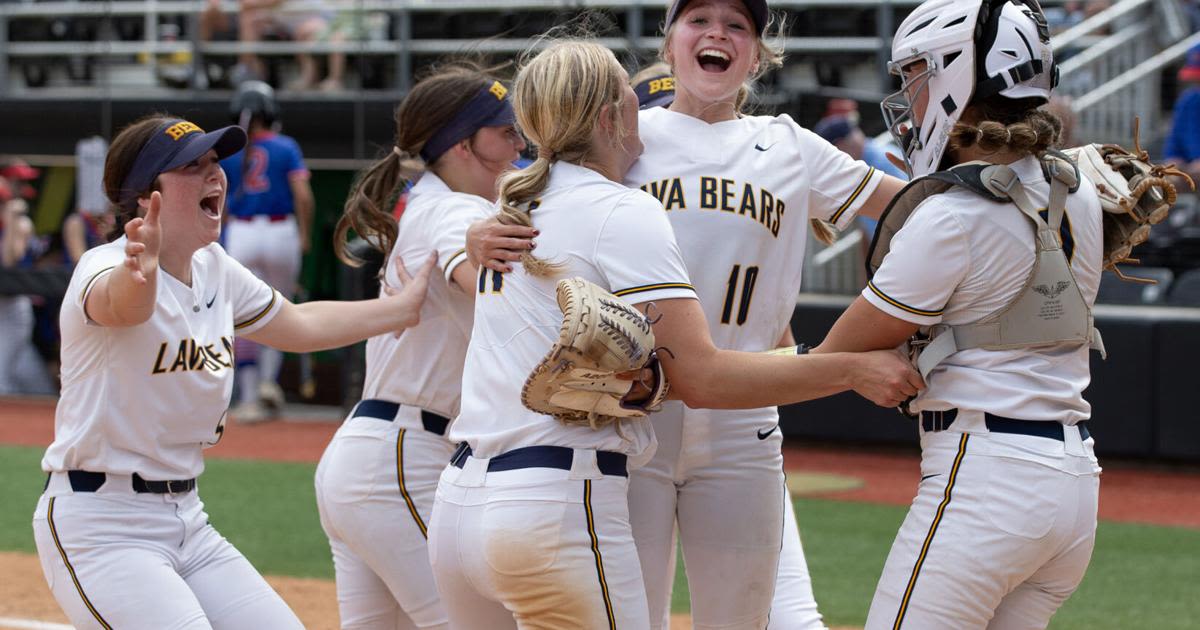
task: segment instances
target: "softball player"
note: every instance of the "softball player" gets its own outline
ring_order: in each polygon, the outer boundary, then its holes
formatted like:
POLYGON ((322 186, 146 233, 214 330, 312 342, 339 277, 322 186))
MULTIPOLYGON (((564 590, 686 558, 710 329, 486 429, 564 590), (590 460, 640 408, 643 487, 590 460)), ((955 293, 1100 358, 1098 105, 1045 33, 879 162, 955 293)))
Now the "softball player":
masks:
MULTIPOLYGON (((789 324, 799 290, 810 216, 845 228, 857 213, 876 218, 903 183, 849 157, 787 117, 745 116, 740 113, 747 82, 781 59, 762 39, 770 19, 766 1, 680 0, 669 7, 662 58, 672 67, 675 97, 670 106, 644 109, 639 117, 646 150, 623 180, 655 196, 666 209, 717 348, 754 352, 767 350, 790 338, 789 324)), ((674 573, 677 526, 684 553, 695 628, 763 628, 822 628, 784 481, 777 409, 699 410, 675 402, 653 417, 660 446, 653 460, 630 478, 630 511, 655 628, 668 628, 670 593, 674 573), (777 568, 786 580, 774 601, 777 568)), ((479 241, 478 253, 499 236, 499 232, 479 241)), ((513 258, 485 252, 478 259, 513 258)))
POLYGON ((932 0, 919 6, 902 24, 894 40, 891 69, 903 78, 902 90, 885 100, 885 113, 915 177, 962 163, 1007 165, 1019 180, 1004 193, 1013 201, 998 201, 962 186, 923 199, 905 193, 896 205, 913 209, 867 288, 836 324, 819 350, 856 350, 897 346, 919 330, 933 337, 920 356, 923 367, 945 356, 928 374, 928 389, 909 406, 920 415, 923 479, 886 562, 868 617, 866 628, 989 629, 1043 628, 1083 578, 1094 546, 1099 468, 1085 423, 1091 408, 1081 395, 1090 381, 1088 341, 1052 335, 993 351, 965 341, 947 353, 936 351, 946 339, 969 339, 976 322, 1000 320, 1003 330, 1044 333, 1048 323, 1071 316, 1089 321, 1100 278, 1103 241, 1100 204, 1093 184, 1084 179, 1073 194, 1053 169, 1044 171, 1039 159, 1062 129, 1054 115, 1037 107, 1047 102, 1056 76, 1045 18, 1033 0, 932 0), (1061 268, 1054 286, 1035 286, 1032 270, 1061 268), (1048 320, 1039 316, 1047 307, 1062 315, 1048 320), (1033 310, 1010 307, 1031 302, 1044 305, 1033 310))
MULTIPOLYGON (((296 292, 303 253, 308 251, 314 201, 307 170, 297 141, 278 132, 279 109, 270 86, 260 81, 247 81, 240 85, 231 102, 231 116, 251 137, 246 150, 224 159, 221 164, 229 181, 226 245, 228 253, 288 299, 296 292)), ((277 382, 283 354, 277 350, 239 339, 236 355, 239 402, 233 413, 238 422, 250 423, 266 419, 268 411, 277 412, 285 400, 277 382)))
POLYGON ((244 557, 210 525, 196 491, 196 478, 203 470, 202 450, 221 439, 232 386, 232 352, 235 333, 290 351, 309 351, 340 346, 417 322, 432 261, 396 297, 352 303, 320 302, 293 305, 227 255, 218 243, 227 182, 217 160, 242 149, 247 136, 235 126, 208 133, 186 120, 156 115, 131 124, 114 139, 105 166, 105 192, 118 207, 124 237, 86 252, 75 269, 61 313, 62 347, 62 392, 56 412, 55 437, 41 462, 49 477, 32 522, 45 577, 58 602, 76 628, 302 628, 298 619, 244 557))
MULTIPOLYGON (((492 214, 498 176, 511 165, 526 145, 515 129, 506 87, 477 68, 467 65, 443 69, 418 83, 398 107, 395 149, 362 176, 349 197, 335 243, 339 256, 351 263, 344 252, 345 232, 350 228, 390 254, 393 261, 419 262, 431 245, 436 249, 443 278, 433 280, 419 326, 397 337, 388 333, 368 340, 364 395, 333 438, 316 471, 316 492, 322 525, 330 540, 335 566, 341 624, 344 629, 446 628, 447 614, 437 593, 429 563, 426 536, 438 479, 454 449, 445 436, 448 420, 458 414, 464 358, 471 329, 477 275, 464 254, 465 231, 471 222, 492 214), (391 216, 389 200, 410 181, 414 181, 398 226, 391 216), (405 172, 413 162, 424 165, 425 173, 413 175, 405 172)), ((389 264, 382 279, 385 293, 401 283, 395 265, 389 264)))
POLYGON ((912 371, 896 370, 897 354, 847 355, 821 365, 808 356, 775 356, 718 350, 712 343, 669 223, 652 195, 619 184, 643 148, 638 132, 637 100, 612 52, 592 42, 570 41, 552 44, 521 69, 514 89, 517 120, 539 150, 534 164, 501 180, 501 214, 510 221, 534 225, 541 233, 535 258, 529 254, 509 274, 485 270, 480 274, 473 332, 464 369, 462 410, 451 428, 451 439, 463 442, 439 483, 430 531, 430 558, 453 628, 511 628, 511 618, 522 628, 647 628, 650 618, 626 500, 629 470, 645 464, 653 455, 656 438, 649 422, 619 423, 600 429, 562 425, 553 418, 528 411, 519 403, 522 382, 557 337, 562 317, 555 300, 556 278, 579 275, 655 312, 655 341, 668 350, 661 359, 675 393, 692 406, 750 407, 809 399, 853 387, 881 402, 920 385, 912 371))

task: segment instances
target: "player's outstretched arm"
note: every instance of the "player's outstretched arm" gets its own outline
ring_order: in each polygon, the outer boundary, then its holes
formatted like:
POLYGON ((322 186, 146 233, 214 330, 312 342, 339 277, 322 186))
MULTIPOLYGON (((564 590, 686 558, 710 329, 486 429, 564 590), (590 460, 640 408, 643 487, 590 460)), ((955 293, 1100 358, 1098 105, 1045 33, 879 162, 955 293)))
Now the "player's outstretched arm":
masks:
POLYGON ((754 408, 800 402, 852 390, 882 406, 894 407, 923 388, 923 382, 907 361, 894 351, 790 356, 740 352, 719 349, 713 345, 705 318, 698 301, 691 299, 673 299, 639 305, 655 323, 653 329, 659 350, 658 355, 671 384, 673 394, 692 407, 709 408, 754 408))
POLYGON ((132 219, 125 226, 126 245, 123 263, 97 280, 95 285, 88 295, 84 308, 87 315, 92 321, 103 326, 117 327, 138 325, 148 320, 154 312, 157 293, 158 259, 161 242, 161 232, 159 224, 159 214, 162 202, 160 193, 156 191, 151 194, 149 205, 145 216, 132 219))
POLYGON ((246 336, 252 341, 290 352, 310 352, 340 347, 388 332, 396 332, 417 325, 428 287, 431 272, 437 262, 436 254, 432 254, 415 275, 409 277, 402 263, 396 262, 403 286, 393 294, 375 299, 350 302, 328 301, 307 302, 298 305, 285 301, 279 313, 268 324, 246 336))
POLYGON ((857 215, 877 220, 887 207, 895 196, 906 184, 906 182, 890 175, 884 175, 882 180, 858 211, 857 215))

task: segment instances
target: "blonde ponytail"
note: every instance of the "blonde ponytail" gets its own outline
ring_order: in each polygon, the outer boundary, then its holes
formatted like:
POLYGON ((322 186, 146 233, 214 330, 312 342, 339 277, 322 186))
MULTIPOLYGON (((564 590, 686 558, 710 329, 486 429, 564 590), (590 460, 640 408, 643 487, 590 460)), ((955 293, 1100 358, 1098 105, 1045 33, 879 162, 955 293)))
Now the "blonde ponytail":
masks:
MULTIPOLYGON (((603 107, 609 106, 608 115, 619 137, 626 131, 621 128, 620 105, 624 94, 626 78, 623 70, 610 50, 594 42, 579 40, 559 40, 551 44, 523 65, 514 83, 513 102, 518 125, 538 149, 538 158, 526 168, 503 176, 499 186, 500 219, 503 223, 532 226, 531 212, 536 209, 538 198, 548 184, 552 162, 559 161, 581 164, 587 160, 591 147, 593 131, 601 119, 603 107)), ((563 271, 565 265, 542 260, 525 251, 521 261, 526 272, 535 277, 549 277, 563 271)))

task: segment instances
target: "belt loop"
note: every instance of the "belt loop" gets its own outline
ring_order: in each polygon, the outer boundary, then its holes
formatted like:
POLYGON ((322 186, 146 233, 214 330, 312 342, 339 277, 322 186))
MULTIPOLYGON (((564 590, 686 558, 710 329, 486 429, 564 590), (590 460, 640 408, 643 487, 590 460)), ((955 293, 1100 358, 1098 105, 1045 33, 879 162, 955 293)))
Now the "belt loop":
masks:
POLYGON ((481 487, 485 485, 486 478, 490 461, 490 458, 478 458, 472 455, 465 458, 462 468, 462 471, 457 478, 455 485, 466 487, 481 487))
POLYGON ((568 478, 572 480, 597 479, 602 477, 597 460, 598 454, 596 450, 586 449, 574 449, 573 452, 572 464, 568 478))

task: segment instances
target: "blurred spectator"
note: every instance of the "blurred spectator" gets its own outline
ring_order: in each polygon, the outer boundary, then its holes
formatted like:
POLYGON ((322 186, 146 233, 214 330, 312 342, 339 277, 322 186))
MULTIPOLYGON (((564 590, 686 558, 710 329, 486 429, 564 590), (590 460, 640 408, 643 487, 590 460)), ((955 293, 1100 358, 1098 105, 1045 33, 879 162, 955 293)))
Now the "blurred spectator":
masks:
POLYGON ((95 137, 79 141, 76 146, 76 210, 63 221, 62 236, 65 256, 69 265, 75 265, 85 251, 105 242, 115 223, 109 203, 104 194, 102 180, 107 144, 103 138, 95 137))
MULTIPOLYGON (((32 342, 34 315, 29 297, 21 295, 0 295, 0 394, 53 394, 54 387, 32 342)), ((24 197, 31 196, 28 181, 38 175, 36 170, 21 162, 10 161, 0 166, 0 274, 6 269, 31 266, 33 258, 30 246, 33 241, 33 224, 27 214, 28 205, 24 197)))
POLYGON ((1171 128, 1166 140, 1163 152, 1164 160, 1175 163, 1195 179, 1200 179, 1200 45, 1188 50, 1184 66, 1179 70, 1178 77, 1180 84, 1187 87, 1179 96, 1175 104, 1171 128))
MULTIPOLYGON (((885 149, 866 137, 857 124, 855 119, 847 115, 832 115, 821 119, 813 128, 813 132, 832 144, 855 159, 861 160, 880 171, 904 180, 908 179, 907 173, 891 162, 885 149)), ((858 217, 857 222, 869 241, 875 230, 877 221, 864 217, 858 217)), ((853 111, 857 115, 857 107, 853 111)))
MULTIPOLYGON (((334 13, 318 0, 299 0, 305 4, 318 7, 310 11, 287 11, 288 0, 241 0, 241 9, 238 26, 240 42, 261 42, 268 30, 273 30, 296 42, 313 42, 320 41, 341 42, 345 40, 345 34, 340 30, 332 29, 330 25, 334 13)), ((299 77, 287 85, 287 89, 295 90, 319 89, 323 91, 334 91, 342 89, 345 66, 345 53, 335 52, 329 54, 327 78, 320 82, 316 61, 311 54, 303 53, 296 56, 299 67, 299 77)), ((265 78, 262 61, 254 53, 245 53, 240 56, 240 62, 254 78, 265 78)))

